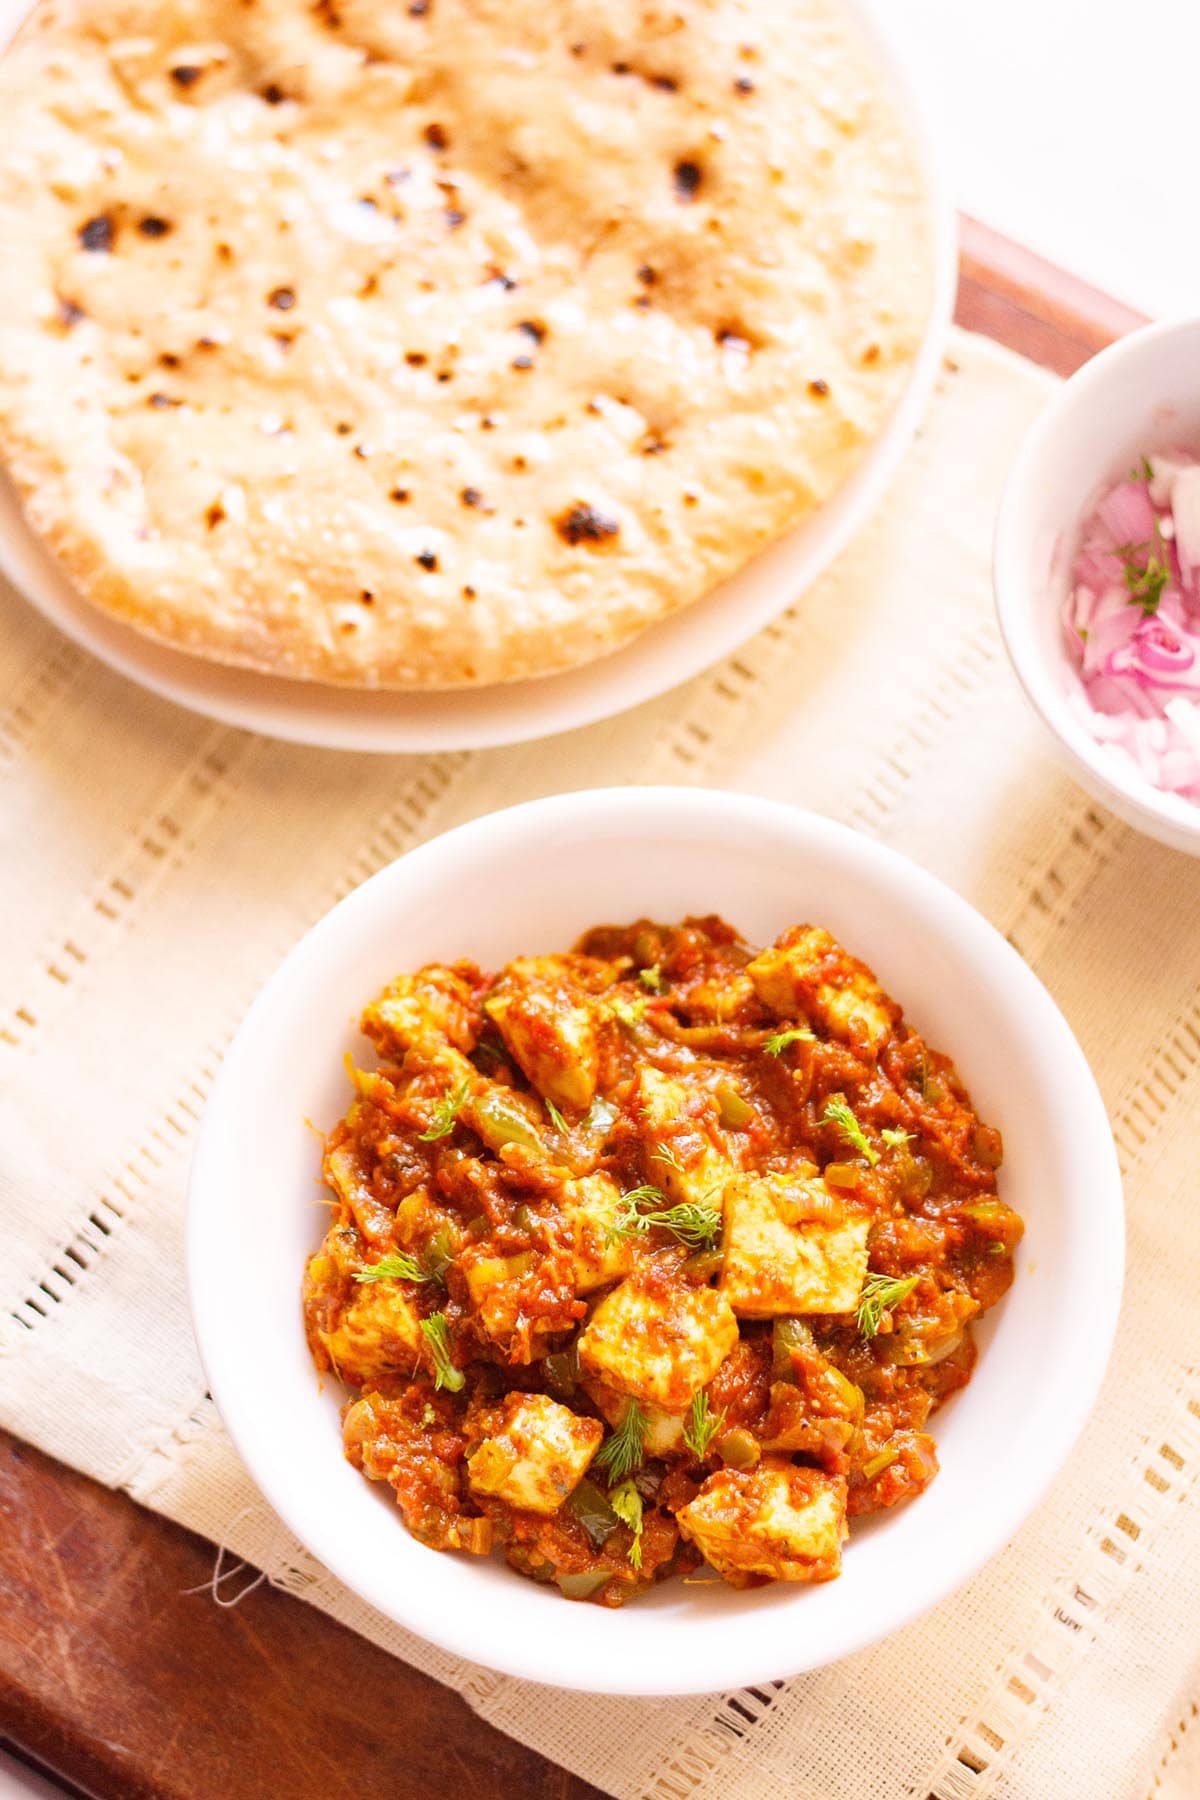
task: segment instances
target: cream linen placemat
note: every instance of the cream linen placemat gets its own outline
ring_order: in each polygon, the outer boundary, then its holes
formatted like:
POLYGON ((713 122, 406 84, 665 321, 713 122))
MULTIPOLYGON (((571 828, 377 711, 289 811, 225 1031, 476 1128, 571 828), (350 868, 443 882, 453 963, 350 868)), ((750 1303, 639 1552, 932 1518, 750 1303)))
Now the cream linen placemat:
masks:
MULTIPOLYGON (((958 334, 925 430, 879 516, 814 592, 720 668, 621 719, 537 746, 413 760, 309 752, 210 724, 141 693, 68 644, 11 595, 0 594, 0 813, 5 831, 0 1007, 0 1421, 56 1456, 181 1521, 459 1691, 489 1720, 624 1800, 985 1800, 1135 1800, 1197 1792, 1186 1772, 1200 1636, 1200 1381, 1193 1366, 1200 1228, 1191 1211, 1200 1090, 1200 868, 1105 816, 1054 767, 1017 693, 993 624, 987 567, 1002 473, 1050 387, 1050 378, 983 341, 958 334), (700 782, 782 797, 836 816, 913 855, 965 894, 1013 940, 1061 1003, 1096 1071, 1113 1118, 1127 1182, 1131 1267, 1115 1360, 1094 1419, 1048 1499, 1008 1549, 956 1597, 885 1644, 822 1672, 751 1692, 677 1702, 615 1701, 543 1691, 454 1660, 393 1627, 341 1588, 284 1533, 241 1470, 205 1393, 188 1323, 181 1253, 182 1202, 189 1149, 214 1068, 255 991, 294 939, 358 881, 423 838, 487 809, 551 791, 630 780, 700 782)), ((1005 1446, 980 1479, 1004 1480, 1005 1446)))

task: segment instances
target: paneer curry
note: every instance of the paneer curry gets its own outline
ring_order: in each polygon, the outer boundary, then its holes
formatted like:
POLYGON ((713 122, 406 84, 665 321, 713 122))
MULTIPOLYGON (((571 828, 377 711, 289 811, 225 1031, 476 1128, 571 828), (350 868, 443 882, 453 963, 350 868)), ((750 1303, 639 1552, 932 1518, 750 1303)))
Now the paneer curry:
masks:
POLYGON ((735 1587, 836 1577, 850 1518, 916 1498, 938 1471, 929 1415, 972 1375, 972 1322, 1008 1289, 1022 1221, 997 1195, 1000 1133, 979 1120, 950 1059, 924 1042, 868 969, 818 926, 795 926, 759 952, 717 917, 592 929, 572 953, 517 958, 494 975, 464 961, 397 977, 362 1017, 378 1066, 352 1069, 354 1101, 327 1141, 324 1165, 334 1218, 304 1277, 305 1319, 315 1362, 357 1391, 343 1414, 345 1453, 370 1479, 390 1484, 409 1531, 431 1548, 502 1553, 515 1569, 574 1598, 617 1606, 670 1575, 709 1567, 735 1587))

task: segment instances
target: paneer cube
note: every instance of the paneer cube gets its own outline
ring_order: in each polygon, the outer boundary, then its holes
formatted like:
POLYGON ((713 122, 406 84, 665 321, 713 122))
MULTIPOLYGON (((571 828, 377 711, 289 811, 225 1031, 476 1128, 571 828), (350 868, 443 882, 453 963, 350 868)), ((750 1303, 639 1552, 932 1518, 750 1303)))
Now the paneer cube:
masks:
POLYGON ((812 1020, 823 1026, 830 1036, 878 1052, 899 1021, 900 1010, 881 989, 870 968, 845 952, 827 930, 804 925, 787 930, 773 947, 763 951, 746 968, 761 1001, 782 1019, 812 1020))
POLYGON ((385 1056, 396 1056, 414 1047, 433 1045, 446 1040, 463 1052, 473 1049, 479 1015, 471 985, 457 969, 432 964, 412 975, 399 976, 363 1011, 363 1028, 385 1056))
POLYGON ((847 1490, 845 1481, 810 1468, 764 1462, 751 1471, 723 1469, 708 1477, 694 1500, 679 1510, 676 1519, 684 1536, 694 1542, 711 1566, 735 1587, 753 1586, 764 1580, 826 1581, 840 1574, 841 1547, 848 1534, 846 1522, 847 1490))
POLYGON ((569 1250, 529 1251, 507 1256, 497 1255, 485 1245, 469 1246, 458 1257, 458 1266, 465 1281, 477 1330, 501 1349, 512 1364, 526 1364, 544 1353, 544 1338, 573 1329, 586 1308, 576 1297, 572 1279, 573 1263, 569 1250))
POLYGON ((722 1271, 719 1286, 736 1315, 762 1319, 778 1315, 848 1313, 856 1308, 866 1271, 869 1220, 847 1211, 814 1171, 810 1173, 736 1176, 726 1189, 722 1271))
POLYGON ((632 1276, 599 1302, 577 1343, 581 1368, 621 1393, 668 1412, 684 1412, 696 1390, 706 1386, 738 1337, 737 1321, 727 1299, 713 1288, 688 1286, 661 1269, 651 1267, 632 1276))
POLYGON ((566 975, 553 958, 518 959, 509 965, 502 981, 485 1001, 485 1009, 498 1028, 507 1047, 536 1090, 559 1106, 582 1110, 590 1106, 595 1092, 599 1060, 596 1020, 590 1002, 566 984, 566 975))
POLYGON ((493 1410, 487 1434, 468 1457, 468 1482, 476 1493, 498 1497, 519 1510, 547 1515, 555 1513, 580 1481, 605 1434, 599 1421, 577 1415, 566 1406, 542 1394, 511 1393, 493 1410))
POLYGON ((580 1295, 616 1281, 629 1272, 633 1261, 633 1249, 628 1239, 618 1238, 610 1242, 609 1234, 620 1209, 620 1190, 608 1174, 597 1172, 588 1176, 564 1182, 560 1192, 560 1206, 571 1232, 574 1261, 574 1287, 580 1295))
MULTIPOLYGON (((644 1406, 642 1410, 645 1423, 643 1442, 644 1454, 649 1457, 664 1457, 681 1449, 687 1413, 668 1413, 655 1406, 644 1406)), ((584 1389, 612 1426, 620 1426, 630 1402, 629 1396, 619 1393, 605 1382, 593 1377, 583 1383, 584 1389)))
POLYGON ((358 1286, 332 1329, 319 1329, 316 1334, 336 1374, 353 1385, 360 1385, 390 1373, 411 1373, 417 1362, 422 1341, 419 1325, 419 1314, 398 1282, 386 1280, 358 1286))
POLYGON ((734 1165, 717 1147, 709 1131, 716 1114, 708 1095, 697 1095, 648 1064, 638 1071, 634 1101, 646 1143, 645 1160, 650 1179, 677 1203, 704 1204, 720 1211, 723 1187, 735 1171, 734 1165))

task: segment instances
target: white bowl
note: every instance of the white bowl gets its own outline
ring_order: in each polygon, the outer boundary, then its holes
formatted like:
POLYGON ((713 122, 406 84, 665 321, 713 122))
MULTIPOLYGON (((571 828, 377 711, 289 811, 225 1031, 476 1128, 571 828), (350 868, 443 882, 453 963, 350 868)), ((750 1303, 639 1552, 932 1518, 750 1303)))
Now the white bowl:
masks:
POLYGON ((994 587, 1000 625, 1014 668, 1028 697, 1081 785, 1130 825, 1175 848, 1200 855, 1200 807, 1155 788, 1093 738, 1067 704, 1073 679, 1060 621, 1080 532, 1103 491, 1128 473, 1142 454, 1190 445, 1200 452, 1200 317, 1154 325, 1128 335, 1087 363, 1059 389, 1029 434, 1011 470, 998 515, 994 553, 994 587))
POLYGON ((1118 1170, 1104 1110, 1084 1057, 1046 991, 1007 943, 958 896, 907 860, 822 817, 748 797, 687 789, 628 788, 559 796, 488 816, 426 844, 367 881, 310 932, 263 990, 232 1046, 208 1106, 192 1170, 188 1225, 189 1278, 195 1328, 212 1393, 243 1460, 267 1499, 314 1556, 381 1612, 451 1652, 534 1681, 609 1694, 702 1693, 785 1676, 837 1659, 892 1631, 951 1591, 1009 1539, 1067 1456, 1096 1395, 1115 1327, 1123 1270, 1123 1215, 1118 1170), (954 1056, 984 1118, 1001 1126, 1006 1146, 1001 1193, 1027 1220, 1015 1286, 979 1329, 981 1356, 972 1384, 934 1417, 942 1473, 916 1503, 854 1526, 841 1579, 815 1588, 780 1586, 748 1592, 671 1581, 621 1612, 568 1602, 495 1562, 433 1552, 409 1537, 387 1489, 369 1484, 342 1456, 339 1384, 319 1385, 303 1336, 301 1272, 323 1229, 319 1197, 320 1144, 308 1121, 330 1128, 349 1103, 343 1053, 360 1048, 356 1012, 393 974, 436 958, 472 957, 493 968, 517 953, 569 946, 588 925, 649 914, 668 921, 714 909, 762 944, 792 922, 821 922, 867 960, 934 1045, 954 1056))
MULTIPOLYGON (((864 29, 888 75, 917 148, 926 186, 934 287, 923 341, 898 404, 861 464, 825 506, 708 595, 649 630, 616 653, 564 674, 480 689, 424 693, 372 692, 290 680, 221 665, 160 644, 86 601, 27 524, 14 489, 0 472, 0 572, 60 630, 121 673, 161 696, 222 722, 290 741, 355 751, 426 752, 487 747, 531 740, 593 723, 658 696, 720 660, 799 598, 848 543, 881 499, 923 416, 940 366, 956 290, 956 224, 953 206, 905 60, 872 0, 847 0, 861 16, 864 29)), ((0 45, 10 38, 28 10, 28 0, 0 0, 0 45)))

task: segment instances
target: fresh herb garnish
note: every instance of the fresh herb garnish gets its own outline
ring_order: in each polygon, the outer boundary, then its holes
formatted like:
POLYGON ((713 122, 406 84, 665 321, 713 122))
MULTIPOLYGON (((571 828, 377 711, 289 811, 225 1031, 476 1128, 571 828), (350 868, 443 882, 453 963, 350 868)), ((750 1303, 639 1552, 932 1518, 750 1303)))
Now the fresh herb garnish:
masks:
POLYGON ((663 983, 660 966, 655 964, 640 969, 638 973, 638 979, 646 989, 652 992, 661 992, 663 988, 663 983))
POLYGON ((646 1003, 644 996, 631 1000, 618 996, 607 1001, 607 1007, 612 1016, 628 1027, 632 1027, 640 1023, 644 1015, 646 1003))
POLYGON ((883 1128, 881 1132, 882 1141, 890 1147, 901 1147, 912 1139, 914 1134, 895 1128, 883 1128))
POLYGON ((765 1053, 773 1057, 779 1057, 790 1044, 799 1041, 815 1041, 815 1034, 807 1027, 795 1027, 786 1029, 767 1038, 762 1046, 765 1053))
POLYGON ((633 1539, 628 1554, 628 1561, 635 1570, 640 1570, 642 1563, 643 1500, 632 1480, 626 1480, 609 1492, 608 1497, 609 1504, 618 1517, 633 1532, 633 1539))
MULTIPOLYGON (((1146 541, 1117 545, 1113 551, 1121 562, 1124 583, 1130 604, 1138 605, 1146 618, 1155 615, 1172 574, 1170 548, 1164 536, 1160 519, 1155 512, 1152 538, 1146 541)), ((1131 479, 1150 481, 1154 475, 1147 457, 1141 458, 1141 474, 1136 470, 1131 473, 1131 479)))
POLYGON ((464 1387, 465 1376, 453 1363, 450 1350, 448 1325, 444 1313, 439 1311, 420 1321, 420 1329, 429 1345, 435 1368, 435 1388, 458 1392, 464 1387))
POLYGON ((721 1233, 721 1212, 704 1204, 681 1203, 660 1213, 642 1215, 653 1224, 668 1230, 690 1249, 699 1250, 713 1247, 721 1233))
POLYGON ((611 1244, 619 1239, 643 1235, 655 1226, 667 1230, 689 1249, 711 1248, 721 1231, 721 1215, 719 1211, 702 1203, 681 1203, 668 1208, 641 1209, 647 1203, 666 1199, 657 1187, 644 1186, 623 1195, 617 1214, 607 1232, 607 1242, 611 1244))
POLYGON ((545 1097, 543 1102, 548 1115, 556 1129, 562 1133, 566 1133, 568 1129, 567 1124, 562 1114, 553 1101, 545 1097))
POLYGON ((859 1334, 865 1339, 872 1339, 879 1330, 883 1314, 898 1305, 915 1287, 918 1276, 897 1279, 878 1273, 869 1273, 865 1279, 858 1303, 856 1316, 859 1334))
POLYGON ((672 1148, 660 1142, 650 1154, 650 1160, 657 1160, 663 1162, 680 1174, 684 1173, 684 1168, 677 1155, 672 1148))
POLYGON ((372 1265, 355 1272, 354 1278, 357 1283, 371 1283, 388 1279, 400 1279, 416 1282, 426 1282, 436 1278, 434 1272, 408 1253, 399 1252, 384 1257, 372 1265))
POLYGON ((645 1184, 623 1194, 620 1203, 622 1207, 635 1209, 644 1204, 665 1201, 666 1196, 659 1187, 649 1184, 645 1184))
POLYGON ((873 1166, 878 1162, 878 1153, 870 1143, 854 1112, 844 1098, 836 1097, 827 1102, 821 1123, 835 1125, 851 1145, 873 1166))
POLYGON ((723 1425, 726 1415, 724 1408, 716 1417, 711 1416, 707 1392, 700 1390, 694 1395, 683 1430, 684 1441, 699 1461, 703 1461, 710 1444, 723 1425))
POLYGON ((595 1466, 605 1472, 611 1482, 620 1483, 626 1481, 641 1464, 644 1456, 644 1441, 647 1424, 647 1417, 636 1401, 631 1399, 628 1403, 620 1423, 610 1434, 594 1458, 595 1466))
POLYGON ((1146 617, 1154 617, 1171 576, 1170 558, 1156 519, 1154 541, 1118 546, 1115 551, 1122 565, 1122 573, 1129 603, 1138 605, 1146 617))
POLYGON ((469 1092, 469 1082, 464 1078, 453 1091, 448 1091, 436 1106, 430 1126, 418 1136, 420 1142, 432 1142, 446 1136, 453 1130, 458 1114, 466 1100, 469 1092))

